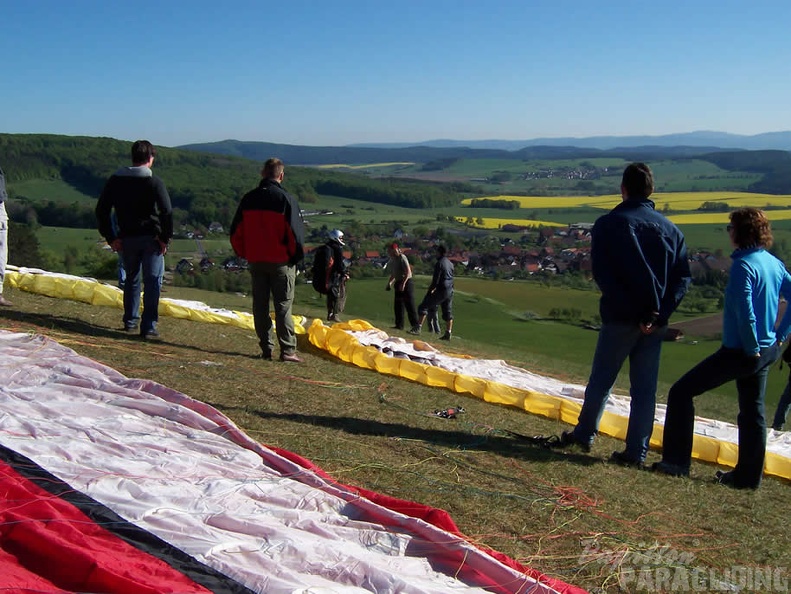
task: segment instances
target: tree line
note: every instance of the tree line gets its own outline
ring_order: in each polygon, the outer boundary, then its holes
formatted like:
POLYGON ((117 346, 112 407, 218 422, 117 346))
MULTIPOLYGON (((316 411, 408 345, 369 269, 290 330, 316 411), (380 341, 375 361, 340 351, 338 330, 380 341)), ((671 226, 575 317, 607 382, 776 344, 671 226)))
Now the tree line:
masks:
MULTIPOLYGON (((11 220, 55 226, 87 228, 95 226, 92 201, 65 204, 55 198, 32 198, 15 192, 13 183, 34 180, 62 180, 83 194, 98 198, 108 177, 121 166, 129 165, 131 143, 109 138, 77 137, 54 135, 0 134, 0 150, 12 200, 9 206, 11 220)), ((176 224, 192 227, 207 227, 213 222, 229 226, 240 198, 259 183, 262 163, 239 157, 204 153, 158 146, 154 170, 165 182, 173 204, 176 224)), ((308 204, 317 202, 319 194, 332 195, 412 208, 430 208, 455 204, 459 199, 459 193, 475 191, 473 187, 465 184, 427 182, 413 180, 371 179, 346 173, 293 166, 288 165, 288 177, 285 187, 302 203, 308 204)))

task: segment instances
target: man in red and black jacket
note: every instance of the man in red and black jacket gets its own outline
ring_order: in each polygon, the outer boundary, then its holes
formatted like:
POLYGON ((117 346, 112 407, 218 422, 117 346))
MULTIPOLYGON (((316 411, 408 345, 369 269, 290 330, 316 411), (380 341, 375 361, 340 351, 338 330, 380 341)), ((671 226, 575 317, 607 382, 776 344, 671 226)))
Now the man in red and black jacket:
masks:
POLYGON ((296 266, 304 257, 304 225, 297 201, 284 190, 281 185, 284 175, 284 164, 280 159, 272 158, 265 163, 261 173, 263 178, 257 188, 247 193, 240 202, 230 229, 231 243, 236 254, 248 261, 252 279, 254 325, 262 351, 262 359, 271 360, 274 343, 269 307, 270 294, 274 303, 275 315, 275 329, 280 348, 280 360, 290 362, 303 362, 296 352, 297 345, 292 312, 296 275, 296 266))

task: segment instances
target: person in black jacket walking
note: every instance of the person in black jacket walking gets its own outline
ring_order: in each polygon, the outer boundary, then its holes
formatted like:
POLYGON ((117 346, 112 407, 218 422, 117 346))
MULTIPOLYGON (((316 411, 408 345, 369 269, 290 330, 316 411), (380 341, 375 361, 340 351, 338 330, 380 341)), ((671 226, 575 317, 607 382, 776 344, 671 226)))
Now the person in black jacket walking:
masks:
POLYGON ((601 292, 600 304, 601 326, 583 404, 576 427, 560 436, 559 446, 579 445, 585 451, 590 451, 608 397, 623 364, 628 357, 630 361, 630 409, 625 450, 613 452, 610 460, 621 465, 643 467, 653 427, 660 353, 669 318, 684 297, 691 281, 691 276, 684 237, 676 226, 654 208, 654 201, 648 200, 654 189, 653 173, 645 163, 632 163, 624 170, 621 187, 622 202, 595 222, 592 232, 592 260, 593 276, 601 292))
MULTIPOLYGON (((422 326, 427 317, 436 319, 437 309, 442 308, 442 318, 446 323, 446 331, 439 339, 444 340, 451 340, 453 325, 453 308, 452 310, 454 273, 453 265, 446 256, 446 248, 443 244, 436 247, 437 261, 434 267, 432 281, 423 300, 418 307, 419 321, 416 327, 409 331, 413 334, 420 334, 422 326)), ((438 320, 435 329, 439 332, 438 320)), ((431 327, 432 333, 435 328, 431 327)))
POLYGON ((158 324, 158 308, 164 271, 164 256, 173 232, 173 223, 171 201, 163 181, 152 173, 151 169, 156 156, 156 148, 148 140, 138 140, 132 145, 131 154, 132 166, 119 168, 107 181, 97 203, 96 214, 99 231, 114 251, 121 253, 126 278, 124 285, 124 330, 131 333, 139 332, 142 337, 149 339, 159 338, 158 324), (141 317, 140 308, 141 273, 143 292, 143 311, 141 317))

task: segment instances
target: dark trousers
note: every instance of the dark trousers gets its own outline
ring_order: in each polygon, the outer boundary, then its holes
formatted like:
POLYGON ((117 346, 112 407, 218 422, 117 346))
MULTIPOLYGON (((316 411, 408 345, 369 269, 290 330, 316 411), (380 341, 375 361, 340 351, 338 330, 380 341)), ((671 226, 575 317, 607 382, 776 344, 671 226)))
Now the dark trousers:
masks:
POLYGON ((738 460, 734 472, 734 484, 739 487, 755 488, 761 484, 766 448, 766 424, 764 408, 766 382, 770 366, 780 357, 780 350, 776 344, 760 350, 760 357, 750 357, 739 349, 722 348, 698 364, 675 383, 669 391, 663 438, 663 461, 686 469, 690 467, 693 441, 695 409, 693 401, 694 397, 732 380, 736 381, 739 402, 738 427, 738 460))
POLYGON ((262 352, 266 356, 271 356, 274 345, 274 339, 272 335, 272 321, 270 315, 270 296, 274 305, 275 319, 275 330, 281 354, 293 354, 296 350, 297 342, 292 314, 292 308, 295 286, 296 270, 294 266, 264 263, 250 263, 249 268, 252 280, 252 310, 255 329, 262 352))
POLYGON ((406 309, 407 315, 411 326, 413 327, 418 325, 419 320, 414 300, 414 285, 411 278, 406 283, 402 292, 397 287, 398 283, 396 283, 394 301, 395 326, 400 329, 404 329, 404 310, 406 309))

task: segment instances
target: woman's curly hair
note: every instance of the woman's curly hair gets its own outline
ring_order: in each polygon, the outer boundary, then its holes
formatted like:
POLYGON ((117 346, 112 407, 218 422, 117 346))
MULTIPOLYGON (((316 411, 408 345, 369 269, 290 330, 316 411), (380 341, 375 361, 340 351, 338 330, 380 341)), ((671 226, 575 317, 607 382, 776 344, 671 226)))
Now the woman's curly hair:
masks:
POLYGON ((768 249, 773 244, 773 236, 770 222, 763 211, 759 209, 747 207, 738 209, 730 213, 730 219, 733 232, 733 241, 739 248, 760 247, 768 249))

